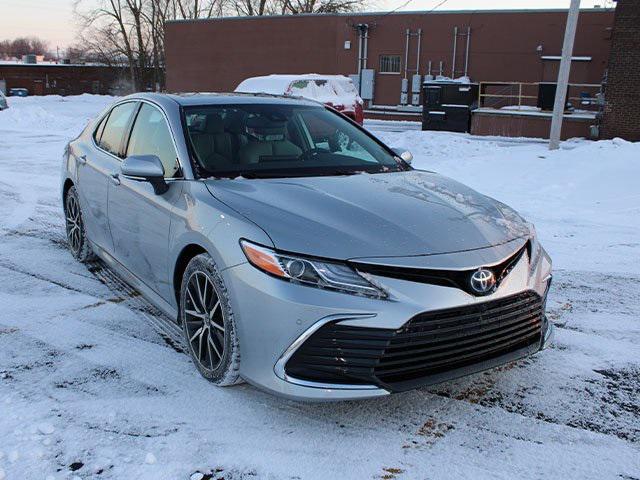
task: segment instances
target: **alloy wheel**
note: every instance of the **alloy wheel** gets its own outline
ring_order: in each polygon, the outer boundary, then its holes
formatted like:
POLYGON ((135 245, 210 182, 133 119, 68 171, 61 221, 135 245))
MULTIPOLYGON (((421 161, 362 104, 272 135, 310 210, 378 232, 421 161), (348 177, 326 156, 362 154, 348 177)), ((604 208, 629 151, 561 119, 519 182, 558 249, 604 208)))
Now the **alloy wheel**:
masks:
POLYGON ((66 200, 66 207, 65 211, 67 236, 69 245, 74 254, 78 254, 82 247, 83 238, 82 237, 82 220, 79 206, 77 198, 73 193, 68 193, 66 200))
POLYGON ((225 322, 223 310, 217 293, 212 280, 207 273, 197 270, 190 275, 186 288, 186 295, 184 307, 184 318, 188 341, 196 359, 202 368, 212 371, 216 369, 222 361, 225 351, 225 322))

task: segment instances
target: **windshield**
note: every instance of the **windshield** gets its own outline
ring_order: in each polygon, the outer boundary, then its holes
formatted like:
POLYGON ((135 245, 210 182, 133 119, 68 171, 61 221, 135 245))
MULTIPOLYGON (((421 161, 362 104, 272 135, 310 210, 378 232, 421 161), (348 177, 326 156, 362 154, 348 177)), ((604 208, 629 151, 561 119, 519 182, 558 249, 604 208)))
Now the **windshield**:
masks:
POLYGON ((410 169, 407 165, 392 155, 380 144, 340 115, 319 106, 268 104, 245 104, 239 105, 217 105, 185 108, 185 113, 188 136, 204 176, 246 177, 250 178, 331 175, 346 175, 364 172, 373 173, 389 172, 410 169))

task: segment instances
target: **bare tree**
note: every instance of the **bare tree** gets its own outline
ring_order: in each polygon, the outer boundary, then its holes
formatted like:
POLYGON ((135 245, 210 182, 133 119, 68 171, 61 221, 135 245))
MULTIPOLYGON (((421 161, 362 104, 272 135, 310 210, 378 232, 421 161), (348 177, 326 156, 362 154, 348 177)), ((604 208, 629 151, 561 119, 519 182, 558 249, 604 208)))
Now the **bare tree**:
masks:
POLYGON ((12 40, 8 40, 0 41, 0 57, 12 58, 13 57, 19 58, 25 55, 29 54, 44 55, 48 54, 48 43, 37 37, 32 36, 30 37, 19 37, 12 40))
POLYGON ((365 0, 282 0, 284 4, 285 13, 297 14, 306 13, 340 13, 361 10, 365 4, 365 0))
POLYGON ((147 89, 152 85, 157 87, 164 84, 164 26, 167 21, 176 20, 188 20, 217 17, 227 14, 254 16, 280 14, 329 13, 353 11, 361 8, 366 0, 74 0, 74 9, 81 26, 81 43, 87 54, 108 65, 128 67, 130 84, 138 91, 147 89))
POLYGON ((248 16, 259 16, 281 14, 285 13, 285 0, 235 0, 233 7, 237 15, 248 16))
POLYGON ((82 34, 81 43, 96 57, 107 65, 126 65, 129 70, 130 81, 136 90, 144 90, 153 85, 162 85, 164 81, 164 25, 166 21, 178 19, 196 19, 222 15, 224 0, 74 0, 74 10, 81 26, 82 34))

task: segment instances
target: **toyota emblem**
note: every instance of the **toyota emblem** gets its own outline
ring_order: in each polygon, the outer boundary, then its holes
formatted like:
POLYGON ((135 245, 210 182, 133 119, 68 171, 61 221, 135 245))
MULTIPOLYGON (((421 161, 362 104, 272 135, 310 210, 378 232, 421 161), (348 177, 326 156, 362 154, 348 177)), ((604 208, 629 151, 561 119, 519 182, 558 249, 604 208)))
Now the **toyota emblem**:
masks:
POLYGON ((476 294, 481 295, 485 295, 493 291, 496 284, 496 279, 494 273, 488 269, 480 268, 471 275, 470 280, 470 285, 472 289, 476 294))

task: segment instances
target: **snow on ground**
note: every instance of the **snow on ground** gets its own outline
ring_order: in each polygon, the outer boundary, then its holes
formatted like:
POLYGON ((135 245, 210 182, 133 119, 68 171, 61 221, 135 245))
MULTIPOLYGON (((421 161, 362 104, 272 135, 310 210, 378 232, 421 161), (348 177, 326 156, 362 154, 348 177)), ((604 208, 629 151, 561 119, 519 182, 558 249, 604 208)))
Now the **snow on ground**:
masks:
POLYGON ((76 263, 66 249, 58 186, 61 154, 67 140, 113 99, 104 96, 10 98, 11 108, 0 113, 0 427, 0 479, 213 479, 322 479, 512 478, 640 479, 640 273, 640 145, 617 140, 599 142, 565 141, 560 151, 549 153, 541 142, 415 131, 377 132, 388 144, 412 149, 417 167, 439 171, 509 204, 538 225, 539 236, 555 261, 555 282, 549 298, 549 313, 557 328, 556 345, 534 357, 462 380, 376 400, 326 404, 297 403, 276 398, 247 385, 218 390, 200 378, 181 348, 179 330, 98 262, 87 267, 76 263))

